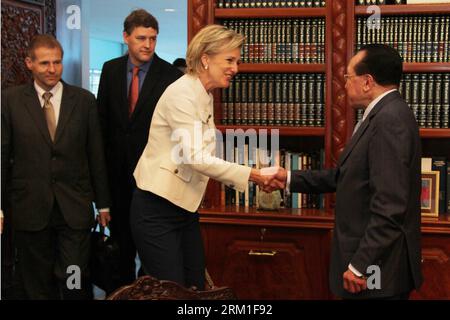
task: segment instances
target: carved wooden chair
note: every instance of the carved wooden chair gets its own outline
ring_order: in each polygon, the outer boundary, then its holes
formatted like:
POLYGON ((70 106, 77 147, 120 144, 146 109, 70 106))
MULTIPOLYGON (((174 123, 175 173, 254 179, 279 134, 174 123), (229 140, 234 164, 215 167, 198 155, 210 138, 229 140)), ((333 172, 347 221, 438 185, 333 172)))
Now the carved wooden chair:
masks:
POLYGON ((237 300, 231 288, 227 287, 215 287, 211 280, 208 273, 206 271, 207 290, 203 291, 199 291, 192 288, 188 289, 173 281, 159 280, 148 275, 140 277, 130 285, 124 286, 114 291, 111 295, 107 297, 107 300, 237 300))

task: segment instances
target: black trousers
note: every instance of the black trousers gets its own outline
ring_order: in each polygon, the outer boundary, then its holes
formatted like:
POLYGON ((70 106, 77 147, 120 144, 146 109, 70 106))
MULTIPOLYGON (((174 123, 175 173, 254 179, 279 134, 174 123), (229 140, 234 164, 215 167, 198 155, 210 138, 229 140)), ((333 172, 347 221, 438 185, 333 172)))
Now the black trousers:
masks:
POLYGON ((75 230, 69 227, 65 221, 55 200, 55 203, 48 226, 42 230, 33 232, 25 231, 15 231, 15 241, 17 256, 14 275, 14 295, 16 299, 48 300, 61 299, 71 300, 92 299, 92 287, 89 280, 89 271, 90 241, 91 229, 75 230), (80 279, 76 280, 77 273, 74 268, 79 268, 80 279), (81 283, 81 288, 77 288, 77 283, 81 283))
POLYGON ((119 281, 115 286, 116 288, 130 284, 136 279, 136 267, 135 260, 137 251, 131 232, 129 223, 130 219, 130 208, 133 191, 135 188, 135 183, 132 174, 128 172, 125 168, 122 172, 118 172, 114 178, 111 178, 111 193, 112 197, 111 216, 110 228, 112 237, 118 243, 120 250, 120 261, 119 265, 120 277, 119 281))
POLYGON ((146 273, 160 280, 169 280, 174 281, 186 287, 194 286, 200 290, 204 290, 205 274, 205 263, 203 242, 201 237, 198 213, 189 212, 152 193, 136 189, 134 193, 131 206, 130 223, 132 232, 140 258, 146 273))

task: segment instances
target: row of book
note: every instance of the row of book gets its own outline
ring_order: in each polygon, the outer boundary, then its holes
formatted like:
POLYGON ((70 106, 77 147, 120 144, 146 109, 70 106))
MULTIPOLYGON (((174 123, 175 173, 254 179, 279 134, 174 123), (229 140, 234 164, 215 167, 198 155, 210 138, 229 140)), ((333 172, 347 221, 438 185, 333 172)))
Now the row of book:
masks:
POLYGON ((359 49, 362 45, 370 43, 384 43, 397 49, 405 62, 450 62, 450 16, 407 16, 383 17, 379 20, 368 19, 364 17, 357 18, 356 34, 357 40, 356 48, 359 49))
MULTIPOLYGON (((450 73, 421 73, 403 74, 403 78, 399 90, 406 101, 412 110, 420 127, 425 128, 449 128, 450 91, 450 73)), ((363 111, 358 109, 357 116, 357 121, 362 117, 363 111)))
MULTIPOLYGON (((319 169, 323 167, 324 159, 324 149, 312 152, 293 152, 285 150, 276 151, 274 162, 288 170, 304 170, 319 169)), ((221 205, 233 205, 247 208, 251 207, 258 208, 260 207, 259 199, 260 193, 259 187, 254 182, 249 182, 247 189, 243 192, 239 192, 222 184, 221 193, 221 205)), ((268 159, 270 156, 268 151, 264 151, 256 146, 250 146, 246 144, 240 148, 234 147, 234 153, 231 157, 236 163, 259 169, 270 165, 268 159)), ((286 190, 279 190, 281 200, 280 207, 289 208, 297 208, 320 209, 324 209, 324 196, 320 194, 288 193, 286 190)))
POLYGON ((310 74, 238 74, 233 80, 228 88, 222 90, 221 96, 222 124, 231 125, 307 126, 324 127, 325 87, 325 74, 312 73, 310 74))
MULTIPOLYGON (((430 186, 431 188, 435 188, 438 192, 438 206, 436 211, 440 214, 446 213, 450 213, 450 159, 444 157, 439 156, 435 157, 426 157, 422 158, 422 173, 436 172, 438 178, 436 182, 438 182, 436 186, 430 186)), ((425 197, 434 194, 431 192, 425 192, 422 189, 422 204, 425 197)), ((435 201, 435 199, 426 199, 430 201, 435 201)), ((422 188, 424 188, 424 184, 423 182, 422 188)))
POLYGON ((294 0, 218 0, 216 4, 217 8, 230 8, 234 9, 249 8, 289 8, 312 7, 325 7, 326 1, 324 0, 302 0, 298 1, 294 0))
POLYGON ((325 59, 325 20, 322 18, 306 19, 232 19, 222 21, 223 25, 238 32, 247 38, 243 46, 241 57, 242 62, 249 63, 324 63, 325 59))

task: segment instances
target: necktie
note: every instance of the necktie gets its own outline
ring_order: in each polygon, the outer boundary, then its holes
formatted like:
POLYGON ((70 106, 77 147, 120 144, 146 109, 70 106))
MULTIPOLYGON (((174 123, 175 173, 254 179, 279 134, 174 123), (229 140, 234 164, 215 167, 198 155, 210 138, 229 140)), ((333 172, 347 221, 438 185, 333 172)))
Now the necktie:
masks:
POLYGON ((50 98, 54 95, 50 92, 46 92, 43 94, 44 104, 44 112, 47 124, 48 129, 50 134, 51 140, 54 141, 56 129, 56 119, 53 105, 50 101, 50 98))
POLYGON ((131 116, 134 111, 138 99, 139 93, 139 78, 138 76, 139 68, 135 66, 133 69, 132 77, 130 85, 129 102, 129 116, 131 116))
POLYGON ((362 119, 360 119, 355 126, 353 131, 352 136, 356 133, 362 122, 362 119))

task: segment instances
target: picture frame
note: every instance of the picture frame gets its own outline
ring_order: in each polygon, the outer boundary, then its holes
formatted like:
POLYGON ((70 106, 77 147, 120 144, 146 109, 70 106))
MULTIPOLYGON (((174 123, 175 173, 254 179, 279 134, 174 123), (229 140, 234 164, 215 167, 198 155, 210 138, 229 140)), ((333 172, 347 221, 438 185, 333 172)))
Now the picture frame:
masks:
POLYGON ((438 217, 439 213, 439 171, 427 171, 421 173, 421 201, 420 199, 421 207, 421 215, 424 216, 434 217, 438 217))

